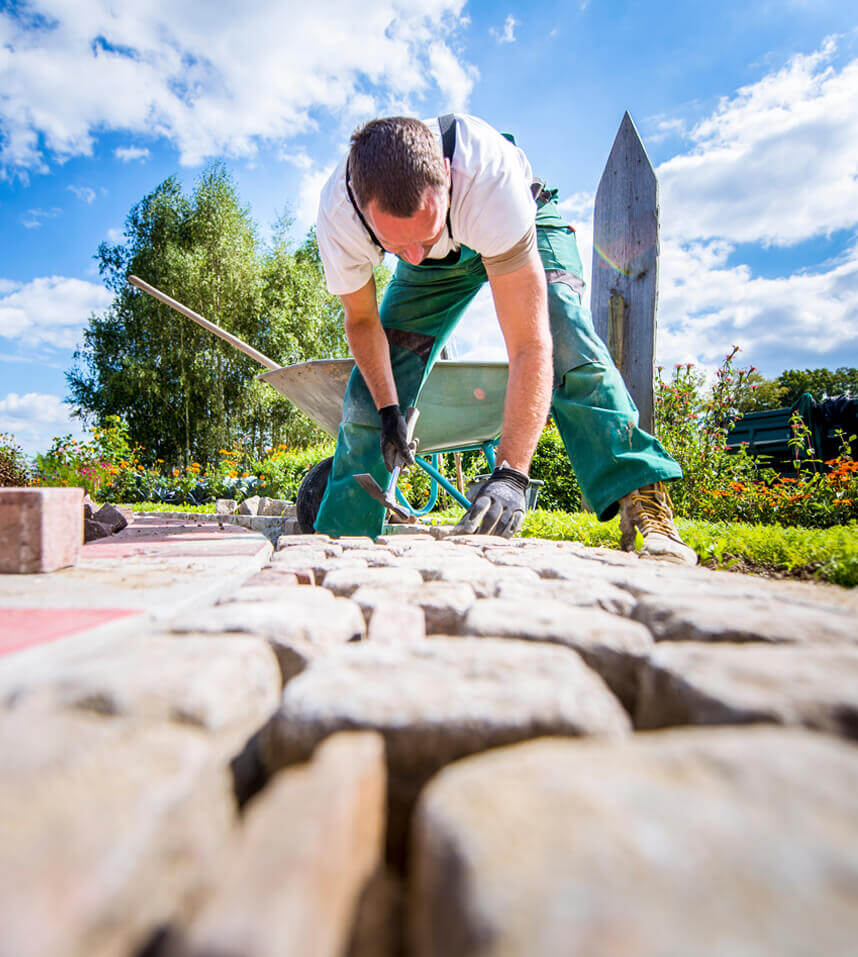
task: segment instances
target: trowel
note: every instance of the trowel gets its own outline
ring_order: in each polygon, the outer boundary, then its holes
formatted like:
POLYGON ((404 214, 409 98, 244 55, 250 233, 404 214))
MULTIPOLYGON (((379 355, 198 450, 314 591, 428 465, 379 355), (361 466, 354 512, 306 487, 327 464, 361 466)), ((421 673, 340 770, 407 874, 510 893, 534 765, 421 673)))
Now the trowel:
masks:
MULTIPOLYGON (((417 522, 416 517, 408 510, 402 507, 396 500, 396 487, 401 470, 401 466, 396 466, 391 473, 386 489, 382 488, 371 474, 363 473, 354 475, 354 479, 368 494, 387 508, 400 523, 413 524, 417 522)), ((419 411, 414 407, 409 407, 405 412, 406 434, 408 443, 412 450, 416 451, 416 443, 412 442, 419 411)))

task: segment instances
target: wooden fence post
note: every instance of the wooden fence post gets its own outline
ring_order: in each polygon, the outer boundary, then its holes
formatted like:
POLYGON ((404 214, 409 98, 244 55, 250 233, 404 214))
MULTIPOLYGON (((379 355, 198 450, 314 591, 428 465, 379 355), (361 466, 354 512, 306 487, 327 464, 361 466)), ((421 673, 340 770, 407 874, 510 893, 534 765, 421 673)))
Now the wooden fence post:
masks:
POLYGON ((641 427, 652 433, 657 292, 658 239, 658 188, 654 171, 630 115, 625 112, 599 184, 595 200, 591 300, 591 309, 596 331, 607 345, 639 410, 641 427))

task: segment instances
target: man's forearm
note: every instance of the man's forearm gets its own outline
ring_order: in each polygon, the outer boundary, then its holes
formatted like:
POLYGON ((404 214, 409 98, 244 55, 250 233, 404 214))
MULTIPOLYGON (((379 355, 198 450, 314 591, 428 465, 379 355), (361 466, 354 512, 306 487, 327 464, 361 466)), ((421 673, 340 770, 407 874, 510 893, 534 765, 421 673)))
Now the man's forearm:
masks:
POLYGON ((379 318, 374 279, 371 278, 365 286, 353 293, 341 296, 345 314, 344 330, 353 356, 378 409, 398 402, 397 394, 391 366, 389 344, 379 318))
POLYGON ((377 409, 393 404, 398 404, 398 398, 390 360, 389 344, 380 322, 346 322, 345 331, 351 352, 372 396, 377 409))
POLYGON ((540 346, 511 358, 504 413, 503 430, 497 453, 498 462, 506 461, 515 469, 527 473, 535 449, 545 424, 551 400, 552 374, 551 350, 540 346))
POLYGON ((549 324, 545 276, 538 255, 534 252, 529 263, 514 272, 490 278, 495 306, 509 354, 509 372, 502 433, 497 460, 508 462, 513 468, 526 473, 545 422, 550 404, 553 378, 552 347, 549 324))

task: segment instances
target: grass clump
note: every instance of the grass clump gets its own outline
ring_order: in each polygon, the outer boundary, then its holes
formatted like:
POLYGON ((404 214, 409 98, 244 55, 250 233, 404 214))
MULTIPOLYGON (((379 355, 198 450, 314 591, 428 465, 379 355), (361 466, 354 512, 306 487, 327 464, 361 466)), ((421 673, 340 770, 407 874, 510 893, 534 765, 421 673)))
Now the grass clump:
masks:
MULTIPOLYGON (((813 578, 847 587, 858 587, 858 523, 853 521, 848 524, 821 529, 772 525, 754 525, 735 522, 710 522, 677 518, 675 524, 684 541, 696 551, 702 563, 708 567, 799 578, 813 578)), ((534 510, 527 514, 522 531, 524 537, 577 541, 589 546, 619 548, 620 537, 619 518, 600 523, 593 513, 534 510)), ((460 508, 433 515, 437 523, 456 523, 463 513, 460 508)), ((638 534, 638 547, 643 544, 638 534)))

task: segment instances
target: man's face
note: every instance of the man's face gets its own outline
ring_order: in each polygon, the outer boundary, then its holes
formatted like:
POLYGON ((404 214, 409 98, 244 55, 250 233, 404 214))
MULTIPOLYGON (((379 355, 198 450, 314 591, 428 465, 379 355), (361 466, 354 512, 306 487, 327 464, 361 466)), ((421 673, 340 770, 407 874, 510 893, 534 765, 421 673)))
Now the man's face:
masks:
MULTIPOLYGON (((381 211, 373 200, 368 204, 364 214, 372 230, 385 249, 410 264, 417 265, 425 259, 432 247, 439 241, 445 230, 449 198, 449 186, 444 189, 426 189, 418 209, 413 216, 403 218, 381 211)), ((449 184, 449 164, 447 164, 447 175, 449 184)))

